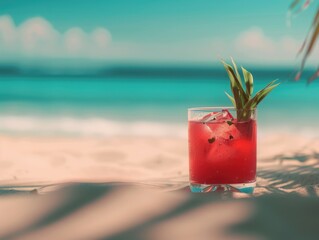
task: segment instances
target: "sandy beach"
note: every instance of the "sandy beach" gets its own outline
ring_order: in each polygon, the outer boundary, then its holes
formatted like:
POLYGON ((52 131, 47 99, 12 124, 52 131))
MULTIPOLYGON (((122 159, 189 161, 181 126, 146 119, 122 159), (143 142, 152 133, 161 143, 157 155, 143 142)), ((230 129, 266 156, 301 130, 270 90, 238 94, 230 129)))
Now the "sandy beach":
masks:
POLYGON ((59 138, 43 137, 1 137, 1 181, 3 186, 6 183, 14 185, 24 183, 56 183, 73 181, 78 182, 111 182, 115 181, 134 182, 162 179, 169 179, 187 176, 188 172, 187 139, 173 139, 150 137, 129 137, 99 138, 68 138, 63 137, 59 138))
MULTIPOLYGON (((151 137, 113 137, 109 138, 69 137, 35 137, 1 136, 0 140, 1 150, 0 155, 1 177, 0 181, 2 185, 43 185, 70 182, 125 182, 153 184, 173 185, 183 183, 187 186, 188 176, 188 149, 186 138, 151 137)), ((318 167, 319 149, 319 138, 312 136, 297 136, 287 133, 274 134, 261 134, 258 140, 258 186, 254 194, 280 191, 287 192, 294 191, 306 194, 307 189, 319 183, 318 167)))
POLYGON ((79 239, 204 239, 287 239, 315 239, 319 232, 315 226, 318 219, 319 173, 319 138, 302 136, 297 139, 291 134, 268 134, 259 139, 257 186, 253 195, 241 193, 209 194, 190 194, 188 188, 188 171, 187 138, 128 137, 98 138, 82 138, 22 137, 4 136, 0 137, 1 153, 1 171, 2 197, 0 201, 0 208, 2 212, 0 232, 1 239, 42 239, 79 239), (276 219, 277 225, 271 224, 276 219))

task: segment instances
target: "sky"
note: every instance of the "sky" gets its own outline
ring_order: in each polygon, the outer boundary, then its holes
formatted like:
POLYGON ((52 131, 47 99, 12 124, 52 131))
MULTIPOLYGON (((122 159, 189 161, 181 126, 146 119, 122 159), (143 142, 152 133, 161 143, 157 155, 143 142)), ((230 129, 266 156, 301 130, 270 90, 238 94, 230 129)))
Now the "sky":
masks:
MULTIPOLYGON (((141 0, 86 0, 0 0, 0 62, 5 63, 71 61, 104 61, 154 63, 208 63, 232 56, 239 61, 259 65, 292 65, 297 63, 296 54, 309 28, 316 8, 316 2, 306 11, 293 18, 290 27, 287 23, 287 10, 292 0, 270 0, 266 1, 244 0, 239 1, 231 0, 216 1, 208 0, 163 0, 159 1, 141 0)), ((315 56, 319 56, 318 46, 308 63, 313 64, 318 62, 315 56)))

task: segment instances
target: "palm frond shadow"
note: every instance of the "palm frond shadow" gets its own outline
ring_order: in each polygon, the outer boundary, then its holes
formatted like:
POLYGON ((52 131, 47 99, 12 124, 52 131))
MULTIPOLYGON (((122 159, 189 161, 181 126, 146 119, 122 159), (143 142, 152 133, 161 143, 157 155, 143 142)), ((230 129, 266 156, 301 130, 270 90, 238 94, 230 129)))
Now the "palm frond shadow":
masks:
POLYGON ((275 156, 274 159, 279 160, 280 164, 283 164, 284 161, 295 160, 299 162, 303 163, 311 159, 319 159, 319 154, 318 152, 314 152, 310 154, 298 153, 294 154, 293 156, 289 156, 282 154, 275 156))
POLYGON ((262 179, 266 184, 262 184, 256 187, 265 188, 268 192, 275 193, 286 193, 291 191, 295 192, 303 190, 303 194, 313 196, 318 196, 319 182, 319 152, 313 152, 308 154, 301 153, 297 153, 293 155, 283 155, 285 154, 278 155, 273 158, 275 160, 279 160, 278 166, 272 168, 262 169, 258 172, 258 177, 262 179))
POLYGON ((259 181, 257 181, 257 188, 265 189, 264 194, 250 200, 254 210, 248 219, 243 220, 239 223, 229 227, 228 231, 235 234, 246 234, 260 237, 263 239, 317 239, 319 232, 317 225, 319 210, 318 206, 319 188, 319 152, 315 151, 309 152, 307 146, 298 150, 293 154, 279 154, 267 160, 279 163, 274 166, 266 168, 261 168, 258 172, 259 181))
POLYGON ((319 209, 318 206, 318 197, 303 197, 296 194, 287 194, 285 195, 267 195, 259 197, 251 201, 254 210, 250 217, 228 228, 228 231, 235 234, 246 235, 246 234, 256 236, 262 239, 289 239, 293 240, 306 239, 317 239, 319 235, 318 220, 319 209))

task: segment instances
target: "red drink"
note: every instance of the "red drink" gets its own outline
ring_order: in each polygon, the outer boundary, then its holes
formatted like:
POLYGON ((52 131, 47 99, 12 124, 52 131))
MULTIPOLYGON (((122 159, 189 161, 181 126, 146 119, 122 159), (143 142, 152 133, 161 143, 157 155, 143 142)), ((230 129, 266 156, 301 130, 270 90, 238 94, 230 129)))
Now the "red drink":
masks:
POLYGON ((209 114, 205 113, 205 116, 197 120, 190 119, 189 124, 189 157, 190 181, 192 186, 204 185, 216 186, 225 185, 236 188, 240 185, 245 188, 251 183, 255 183, 256 173, 256 119, 249 117, 246 121, 240 122, 233 118, 231 114, 226 109, 219 112, 214 112, 209 114))

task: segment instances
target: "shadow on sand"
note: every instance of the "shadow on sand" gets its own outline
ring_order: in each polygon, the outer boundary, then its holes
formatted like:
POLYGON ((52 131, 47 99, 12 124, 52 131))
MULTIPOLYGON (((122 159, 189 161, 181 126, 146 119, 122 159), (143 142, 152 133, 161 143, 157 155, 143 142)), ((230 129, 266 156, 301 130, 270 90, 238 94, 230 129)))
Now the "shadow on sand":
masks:
POLYGON ((271 193, 283 193, 285 194, 291 190, 295 191, 299 191, 303 190, 302 194, 310 196, 318 196, 319 176, 319 152, 314 152, 307 154, 297 153, 293 155, 278 155, 273 158, 273 161, 280 160, 279 165, 271 168, 264 168, 258 171, 258 177, 263 180, 259 182, 263 182, 267 183, 266 185, 262 184, 258 186, 267 189, 271 193))
POLYGON ((261 180, 256 189, 265 189, 264 194, 256 197, 237 199, 230 193, 194 194, 188 192, 183 181, 176 181, 176 189, 172 184, 154 183, 146 188, 143 184, 138 185, 126 184, 90 184, 86 183, 66 185, 43 194, 20 194, 20 191, 16 192, 5 191, 0 198, 0 209, 2 213, 0 217, 0 239, 85 239, 140 240, 182 239, 186 240, 199 239, 245 239, 317 239, 319 235, 318 223, 319 219, 319 152, 313 152, 309 154, 281 155, 276 156, 273 161, 280 160, 280 164, 273 167, 263 168, 257 173, 261 180), (166 191, 158 185, 167 186, 170 191, 166 191))

